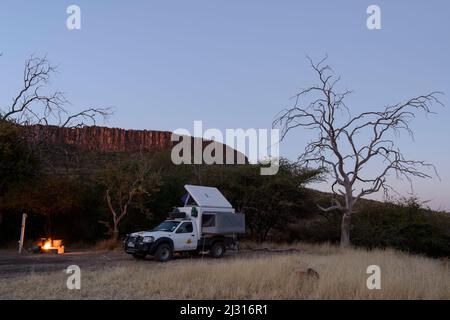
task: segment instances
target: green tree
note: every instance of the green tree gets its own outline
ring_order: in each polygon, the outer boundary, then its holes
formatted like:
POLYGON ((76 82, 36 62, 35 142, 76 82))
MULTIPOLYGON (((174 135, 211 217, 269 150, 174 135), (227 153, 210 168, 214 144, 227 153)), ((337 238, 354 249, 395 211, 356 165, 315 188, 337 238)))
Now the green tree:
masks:
POLYGON ((0 120, 0 205, 0 224, 2 220, 2 209, 4 208, 8 191, 17 186, 24 183, 24 181, 36 175, 38 170, 38 162, 33 151, 23 136, 21 127, 9 122, 0 120))
POLYGON ((142 154, 138 157, 132 157, 131 159, 122 161, 116 164, 109 165, 102 173, 100 179, 100 183, 104 188, 106 203, 112 216, 112 238, 117 241, 119 237, 119 225, 129 211, 130 207, 135 207, 143 209, 144 198, 150 197, 159 190, 162 183, 160 172, 154 170, 150 159, 142 154))
POLYGON ((45 174, 23 186, 17 187, 10 191, 8 198, 5 202, 6 206, 14 210, 20 209, 26 212, 30 212, 45 216, 46 222, 44 228, 45 237, 54 237, 52 223, 56 215, 75 211, 80 209, 83 201, 79 183, 76 178, 66 176, 51 174, 45 174))

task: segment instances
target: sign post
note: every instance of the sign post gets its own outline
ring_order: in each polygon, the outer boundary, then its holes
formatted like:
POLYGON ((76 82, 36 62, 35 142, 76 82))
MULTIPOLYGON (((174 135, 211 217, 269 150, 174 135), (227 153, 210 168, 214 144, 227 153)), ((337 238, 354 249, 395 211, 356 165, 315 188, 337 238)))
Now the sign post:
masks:
POLYGON ((22 252, 23 244, 24 243, 25 227, 27 215, 26 213, 23 213, 22 218, 21 232, 20 236, 19 245, 19 255, 22 252))

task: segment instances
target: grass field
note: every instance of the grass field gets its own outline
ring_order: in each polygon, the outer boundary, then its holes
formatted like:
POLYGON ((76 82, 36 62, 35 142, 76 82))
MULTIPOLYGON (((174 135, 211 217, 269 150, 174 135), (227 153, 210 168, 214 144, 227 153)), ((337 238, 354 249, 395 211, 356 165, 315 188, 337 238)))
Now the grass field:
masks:
POLYGON ((343 249, 327 245, 316 246, 297 244, 298 251, 289 253, 260 251, 256 254, 249 254, 250 250, 244 250, 240 253, 223 259, 214 260, 210 258, 180 259, 163 264, 152 261, 123 260, 109 267, 103 267, 96 270, 82 270, 81 290, 68 290, 66 286, 67 275, 63 272, 33 273, 1 279, 0 286, 0 299, 197 299, 450 299, 450 266, 448 260, 436 260, 389 250, 380 250, 368 251, 356 249, 343 249), (369 265, 378 265, 381 269, 381 290, 368 290, 366 284, 368 276, 366 270, 369 265), (300 271, 310 267, 319 273, 320 278, 308 277, 300 271))

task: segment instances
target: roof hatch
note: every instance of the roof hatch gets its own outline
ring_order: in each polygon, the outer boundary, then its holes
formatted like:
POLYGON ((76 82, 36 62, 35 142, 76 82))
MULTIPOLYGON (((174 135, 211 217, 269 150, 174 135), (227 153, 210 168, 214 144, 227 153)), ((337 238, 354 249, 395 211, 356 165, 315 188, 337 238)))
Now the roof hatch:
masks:
POLYGON ((189 194, 194 200, 198 206, 207 207, 233 208, 232 206, 226 198, 222 194, 218 189, 214 187, 210 187, 191 185, 185 185, 185 188, 189 194))

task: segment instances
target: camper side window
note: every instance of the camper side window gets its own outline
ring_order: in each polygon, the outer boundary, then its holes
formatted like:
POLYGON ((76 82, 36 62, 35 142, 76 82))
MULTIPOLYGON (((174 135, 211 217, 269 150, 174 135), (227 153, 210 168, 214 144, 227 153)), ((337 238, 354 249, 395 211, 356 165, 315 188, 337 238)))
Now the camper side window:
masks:
POLYGON ((193 226, 191 222, 184 222, 178 229, 176 232, 177 233, 192 233, 193 231, 193 226))

